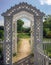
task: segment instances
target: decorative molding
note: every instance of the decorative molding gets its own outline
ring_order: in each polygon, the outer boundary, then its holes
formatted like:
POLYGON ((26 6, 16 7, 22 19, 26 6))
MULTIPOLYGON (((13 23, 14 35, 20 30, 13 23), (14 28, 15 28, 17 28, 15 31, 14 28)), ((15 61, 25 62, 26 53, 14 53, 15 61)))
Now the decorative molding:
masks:
POLYGON ((40 12, 40 10, 35 7, 33 7, 33 6, 23 2, 24 3, 21 3, 12 7, 8 10, 6 12, 2 13, 2 16, 12 16, 17 13, 21 11, 26 11, 33 14, 35 13, 37 16, 42 16, 46 15, 42 12, 40 12))

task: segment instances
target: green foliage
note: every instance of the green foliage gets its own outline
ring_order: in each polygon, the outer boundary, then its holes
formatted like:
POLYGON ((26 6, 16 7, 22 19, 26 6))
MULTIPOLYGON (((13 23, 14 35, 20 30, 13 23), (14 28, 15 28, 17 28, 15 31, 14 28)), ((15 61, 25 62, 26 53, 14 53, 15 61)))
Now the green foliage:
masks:
POLYGON ((18 37, 21 38, 30 38, 30 37, 29 33, 18 33, 18 37))
POLYGON ((24 26, 22 31, 25 33, 30 33, 30 27, 26 28, 24 28, 24 26))
POLYGON ((22 32, 22 28, 24 23, 20 18, 18 21, 17 19, 17 32, 22 32))
POLYGON ((3 49, 2 48, 1 46, 0 48, 0 54, 1 54, 3 49))
POLYGON ((14 53, 13 56, 14 58, 16 55, 16 53, 14 53))
POLYGON ((43 36, 46 38, 51 38, 51 16, 48 16, 43 23, 43 36))
POLYGON ((4 37, 4 31, 2 30, 0 30, 0 39, 2 39, 3 41, 4 37))
POLYGON ((2 39, 3 41, 4 37, 4 27, 2 26, 0 26, 0 39, 2 39))
POLYGON ((18 21, 17 19, 17 32, 19 33, 23 33, 21 32, 25 33, 29 33, 30 36, 30 28, 25 28, 23 27, 24 21, 23 22, 20 18, 18 21))
POLYGON ((43 36, 46 37, 46 28, 44 28, 43 31, 43 36))
POLYGON ((0 26, 0 30, 4 30, 4 26, 0 26))
POLYGON ((51 52, 48 52, 48 55, 51 59, 51 52))
POLYGON ((28 36, 32 35, 30 33, 30 27, 28 28, 23 28, 22 31, 24 33, 28 33, 28 36))
POLYGON ((47 39, 48 38, 51 38, 51 31, 48 31, 46 34, 47 39))

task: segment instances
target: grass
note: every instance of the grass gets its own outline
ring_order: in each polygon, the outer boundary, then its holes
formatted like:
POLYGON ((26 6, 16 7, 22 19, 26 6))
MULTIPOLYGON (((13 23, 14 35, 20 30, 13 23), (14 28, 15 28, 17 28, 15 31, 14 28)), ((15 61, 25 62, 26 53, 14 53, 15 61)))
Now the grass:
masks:
POLYGON ((21 38, 30 38, 30 37, 29 33, 18 33, 18 37, 21 38))

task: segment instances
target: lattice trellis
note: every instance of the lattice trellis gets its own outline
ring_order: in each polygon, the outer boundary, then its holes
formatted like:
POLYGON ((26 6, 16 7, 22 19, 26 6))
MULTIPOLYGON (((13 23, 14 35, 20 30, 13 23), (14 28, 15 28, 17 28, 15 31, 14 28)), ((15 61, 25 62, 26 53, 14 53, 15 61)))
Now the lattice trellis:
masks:
POLYGON ((9 17, 6 17, 4 24, 5 25, 4 28, 5 29, 4 34, 5 38, 3 46, 5 47, 3 47, 4 51, 3 49, 4 53, 4 57, 5 65, 8 64, 12 64, 12 58, 11 60, 12 52, 12 42, 11 44, 12 40, 12 34, 11 36, 12 32, 12 22, 9 21, 13 20, 9 17))
POLYGON ((36 57, 35 57, 37 61, 36 63, 39 65, 42 65, 43 63, 43 59, 44 59, 40 53, 39 54, 40 49, 39 51, 37 47, 39 44, 40 47, 38 48, 42 49, 42 45, 41 47, 42 41, 42 33, 44 33, 40 31, 43 30, 42 25, 42 17, 38 16, 36 16, 35 21, 35 25, 36 25, 35 29, 36 33, 35 32, 36 38, 36 42, 35 47, 36 53, 35 51, 36 57))
POLYGON ((40 43, 40 39, 41 41, 40 36, 40 22, 41 22, 39 18, 37 16, 36 19, 36 39, 39 41, 36 41, 40 43), (38 19, 37 20, 37 18, 38 18, 38 19))
POLYGON ((6 36, 6 42, 10 42, 11 38, 11 32, 10 34, 11 24, 8 20, 6 23, 6 33, 7 31, 6 36))
MULTIPOLYGON (((41 23, 43 23, 41 22, 42 20, 41 17, 43 17, 44 16, 44 13, 40 12, 40 10, 36 9, 37 8, 27 4, 27 3, 24 3, 24 2, 19 4, 19 5, 15 5, 14 7, 12 7, 4 13, 1 15, 4 16, 5 21, 4 21, 4 37, 5 39, 4 40, 3 48, 4 50, 3 51, 4 51, 4 63, 5 63, 5 65, 12 65, 12 46, 14 42, 13 42, 13 37, 12 36, 16 36, 13 34, 13 29, 12 28, 13 26, 12 27, 13 19, 12 19, 15 14, 18 14, 19 12, 25 11, 27 15, 28 14, 27 17, 28 17, 29 14, 28 13, 32 14, 30 16, 33 15, 34 17, 33 18, 34 21, 33 22, 34 23, 34 26, 32 26, 32 29, 34 29, 33 33, 32 33, 32 36, 34 36, 34 46, 35 48, 34 48, 34 63, 35 63, 35 65, 40 65, 38 63, 41 63, 43 59, 41 61, 38 60, 41 58, 41 55, 37 55, 38 54, 37 48, 36 49, 38 43, 41 43, 42 42, 42 32, 41 32, 42 27, 41 27, 41 23), (40 56, 38 57, 38 56, 40 56), (39 57, 40 57, 40 58, 39 57)), ((17 42, 17 40, 15 42, 17 42)), ((24 17, 24 16, 23 16, 24 17)), ((31 17, 30 17, 31 18, 31 17)), ((16 20, 16 19, 15 19, 16 20)), ((41 64, 42 65, 42 64, 41 64)))
POLYGON ((32 52, 34 52, 34 21, 31 21, 31 44, 32 48, 31 46, 32 52))
POLYGON ((12 32, 13 30, 12 37, 12 50, 13 52, 11 53, 15 54, 16 53, 17 55, 17 43, 16 45, 17 41, 17 23, 18 22, 14 21, 12 23, 12 32))
POLYGON ((10 56, 11 52, 10 54, 11 50, 10 52, 11 47, 8 43, 6 46, 6 63, 9 64, 10 60, 10 56))

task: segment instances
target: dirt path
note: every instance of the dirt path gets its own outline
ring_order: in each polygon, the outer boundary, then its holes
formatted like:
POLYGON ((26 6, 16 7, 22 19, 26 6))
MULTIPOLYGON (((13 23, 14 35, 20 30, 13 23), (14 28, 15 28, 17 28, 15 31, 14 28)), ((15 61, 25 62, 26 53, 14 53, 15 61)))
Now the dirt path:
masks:
POLYGON ((23 58, 27 56, 31 53, 31 47, 29 41, 29 39, 21 39, 21 42, 18 50, 17 57, 16 55, 13 59, 13 63, 18 61, 23 58))
POLYGON ((30 53, 31 48, 30 47, 29 39, 21 39, 22 42, 21 43, 19 50, 20 53, 28 53, 26 54, 30 53))

